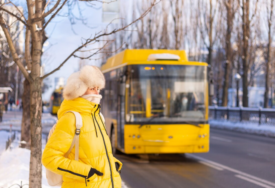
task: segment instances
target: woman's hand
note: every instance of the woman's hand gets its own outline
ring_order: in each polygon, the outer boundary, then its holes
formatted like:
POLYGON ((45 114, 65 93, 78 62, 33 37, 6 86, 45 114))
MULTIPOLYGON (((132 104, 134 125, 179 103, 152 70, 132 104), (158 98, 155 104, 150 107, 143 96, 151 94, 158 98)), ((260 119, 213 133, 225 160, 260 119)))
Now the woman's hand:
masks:
POLYGON ((93 168, 91 168, 88 175, 88 178, 92 177, 94 174, 98 174, 96 175, 101 176, 104 174, 102 173, 97 170, 93 168))

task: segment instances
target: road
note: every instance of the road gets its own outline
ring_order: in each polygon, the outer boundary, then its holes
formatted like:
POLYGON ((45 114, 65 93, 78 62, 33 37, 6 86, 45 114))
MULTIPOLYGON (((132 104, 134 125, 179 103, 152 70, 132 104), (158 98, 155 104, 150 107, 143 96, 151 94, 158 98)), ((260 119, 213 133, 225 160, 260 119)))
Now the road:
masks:
POLYGON ((129 188, 190 188, 258 188, 262 187, 269 188, 275 188, 275 139, 261 136, 215 129, 211 129, 210 144, 210 153, 201 154, 169 155, 150 156, 148 160, 140 160, 137 156, 133 155, 128 156, 121 154, 115 156, 123 162, 122 178, 129 188))

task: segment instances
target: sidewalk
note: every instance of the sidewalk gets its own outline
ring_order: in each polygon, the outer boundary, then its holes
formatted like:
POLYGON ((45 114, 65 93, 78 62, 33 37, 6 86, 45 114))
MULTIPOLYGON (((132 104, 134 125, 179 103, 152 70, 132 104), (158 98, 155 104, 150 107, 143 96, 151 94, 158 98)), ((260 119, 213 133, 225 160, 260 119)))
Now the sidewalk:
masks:
POLYGON ((232 122, 224 120, 209 120, 210 127, 229 130, 235 131, 248 133, 253 134, 261 135, 271 137, 275 137, 275 125, 259 125, 258 123, 244 122, 232 122))
POLYGON ((7 111, 3 113, 3 118, 1 123, 0 121, 0 125, 2 124, 6 124, 8 122, 15 122, 13 123, 20 122, 21 124, 22 115, 22 111, 16 110, 12 111, 7 111))
MULTIPOLYGON (((13 111, 8 111, 3 114, 3 120, 4 121, 0 122, 0 130, 9 130, 11 126, 12 128, 12 130, 15 130, 20 131, 21 130, 22 112, 23 111, 15 110, 13 111)), ((42 132, 44 133, 48 133, 51 127, 56 123, 57 119, 57 117, 53 116, 49 113, 42 113, 42 132)))

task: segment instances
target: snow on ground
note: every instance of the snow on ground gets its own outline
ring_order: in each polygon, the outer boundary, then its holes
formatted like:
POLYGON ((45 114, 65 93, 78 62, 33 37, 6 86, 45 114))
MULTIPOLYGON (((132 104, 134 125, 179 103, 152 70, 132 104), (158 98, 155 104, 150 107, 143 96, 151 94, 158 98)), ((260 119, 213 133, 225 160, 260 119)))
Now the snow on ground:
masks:
MULTIPOLYGON (((29 180, 29 172, 30 154, 30 150, 19 148, 20 134, 19 132, 16 132, 16 137, 11 146, 8 150, 5 150, 6 142, 8 139, 9 136, 10 138, 11 133, 7 131, 0 131, 0 188, 6 188, 11 186, 17 184, 21 185, 21 181, 24 186, 24 184, 28 184, 29 180)), ((42 187, 45 188, 50 188, 52 187, 47 184, 45 170, 43 166, 42 177, 42 187)), ((45 146, 45 139, 43 139, 42 146, 45 146)))
MULTIPOLYGON (((0 184, 0 188, 6 188, 11 186, 14 187, 18 187, 20 186, 22 181, 22 185, 26 184, 28 185, 29 179, 29 172, 30 154, 30 150, 19 148, 20 134, 18 131, 17 134, 16 138, 9 149, 5 151, 5 144, 10 134, 8 131, 0 131, 0 184), (14 184, 19 184, 17 185, 17 186, 14 184)), ((50 188, 52 187, 48 185, 45 172, 45 168, 43 165, 42 174, 42 188, 50 188)), ((42 142, 42 146, 44 149, 45 145, 45 135, 43 135, 42 142)), ((123 181, 122 184, 122 188, 127 188, 127 187, 123 181)))
MULTIPOLYGON (((30 154, 30 150, 19 148, 17 146, 17 148, 10 150, 5 151, 0 157, 0 187, 10 187, 11 185, 18 184, 28 184, 29 176, 29 170, 30 154)), ((47 183, 44 166, 43 168, 42 177, 42 187, 45 188, 50 188, 50 187, 47 183)))
POLYGON ((275 125, 259 125, 258 123, 244 122, 232 122, 224 120, 210 120, 209 122, 211 127, 219 128, 223 129, 232 130, 236 131, 249 133, 254 134, 262 135, 271 137, 275 137, 275 125))
POLYGON ((10 136, 7 131, 0 131, 0 155, 6 148, 6 142, 10 136))

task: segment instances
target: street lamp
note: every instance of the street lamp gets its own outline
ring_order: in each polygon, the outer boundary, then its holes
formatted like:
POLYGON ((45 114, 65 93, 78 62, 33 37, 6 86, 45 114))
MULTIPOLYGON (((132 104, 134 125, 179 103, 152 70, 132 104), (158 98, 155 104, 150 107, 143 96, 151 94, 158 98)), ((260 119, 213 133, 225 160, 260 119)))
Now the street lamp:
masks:
POLYGON ((238 73, 235 74, 236 86, 237 93, 236 96, 237 96, 236 99, 236 106, 239 107, 239 81, 241 78, 240 74, 238 73))

